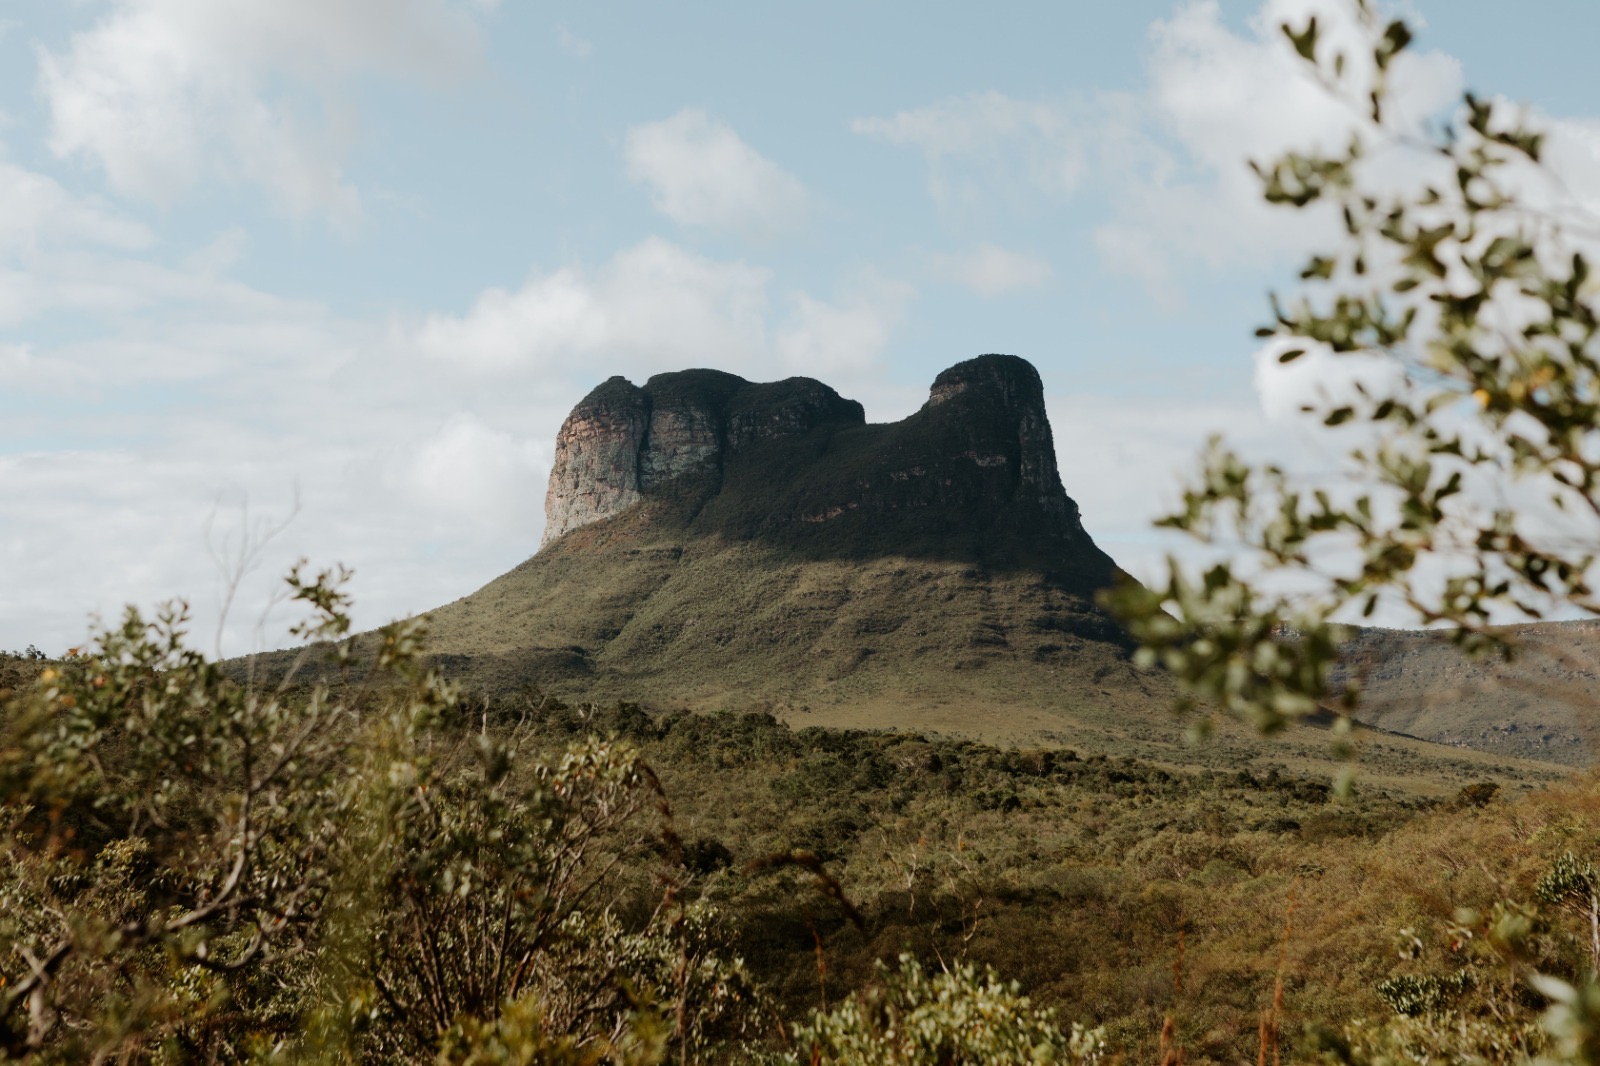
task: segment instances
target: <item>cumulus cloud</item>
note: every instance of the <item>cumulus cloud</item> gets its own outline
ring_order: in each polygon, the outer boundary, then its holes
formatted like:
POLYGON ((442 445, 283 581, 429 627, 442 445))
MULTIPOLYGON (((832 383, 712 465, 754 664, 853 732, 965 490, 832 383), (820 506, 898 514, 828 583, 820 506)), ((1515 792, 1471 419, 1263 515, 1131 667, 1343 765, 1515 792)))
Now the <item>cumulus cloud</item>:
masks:
POLYGON ((631 360, 646 357, 672 363, 715 357, 739 358, 762 349, 770 271, 740 262, 717 262, 662 239, 653 237, 620 252, 591 275, 572 267, 533 277, 518 290, 491 289, 481 294, 465 316, 432 315, 417 331, 417 343, 428 357, 484 368, 520 366, 556 366, 573 357, 604 352, 613 359, 631 360))
MULTIPOLYGON (((1189 3, 1153 27, 1147 68, 1149 80, 1137 126, 1123 135, 1149 141, 1143 158, 1118 171, 1112 196, 1120 218, 1107 226, 1116 235, 1096 238, 1102 248, 1140 247, 1144 253, 1121 264, 1149 280, 1171 267, 1158 259, 1199 259, 1214 266, 1245 264, 1267 255, 1300 252, 1325 232, 1330 219, 1315 212, 1292 213, 1266 205, 1247 160, 1269 162, 1289 151, 1337 150, 1365 128, 1358 109, 1336 98, 1309 76, 1303 63, 1286 45, 1278 28, 1285 20, 1296 25, 1317 10, 1331 46, 1354 39, 1354 30, 1335 8, 1310 0, 1267 0, 1240 34, 1225 26, 1216 0, 1189 3)), ((1392 68, 1395 119, 1414 133, 1458 99, 1464 85, 1459 62, 1441 52, 1414 50, 1403 53, 1392 68)), ((1397 180, 1409 182, 1426 173, 1423 160, 1402 160, 1397 180)), ((1359 51, 1347 44, 1354 65, 1359 51)))
POLYGON ((391 482, 428 507, 447 514, 480 520, 489 515, 509 523, 526 524, 530 529, 537 524, 537 486, 550 463, 544 444, 490 427, 472 413, 460 412, 448 419, 434 434, 407 449, 405 460, 391 475, 391 482))
POLYGON ((794 228, 803 221, 809 199, 802 182, 746 144, 732 128, 698 108, 686 108, 664 120, 631 128, 625 137, 624 156, 629 176, 649 188, 655 208, 677 223, 756 235, 769 235, 794 228))
POLYGON ((1181 507, 1181 487, 1194 475, 1198 447, 1209 435, 1227 433, 1231 445, 1251 459, 1282 458, 1289 443, 1285 427, 1270 422, 1247 390, 1218 391, 1215 382, 1196 382, 1195 396, 1139 395, 1108 403, 1106 397, 1078 391, 1046 394, 1064 489, 1079 505, 1086 530, 1128 573, 1141 580, 1157 580, 1164 572, 1169 553, 1191 561, 1202 555, 1195 542, 1181 535, 1152 528, 1154 520, 1181 507))
POLYGON ((109 206, 75 196, 50 177, 6 161, 0 149, 0 202, 6 205, 0 215, 0 257, 35 251, 43 244, 65 241, 125 249, 142 249, 154 243, 154 236, 145 225, 122 215, 109 206))
POLYGON ((797 370, 822 366, 858 366, 874 361, 888 344, 890 331, 913 293, 908 285, 867 274, 855 278, 843 297, 830 303, 800 291, 787 294, 788 312, 776 323, 770 319, 772 272, 743 262, 711 260, 657 236, 620 252, 592 273, 570 268, 535 276, 515 291, 497 288, 482 293, 464 316, 432 314, 415 329, 415 344, 427 357, 447 363, 494 371, 562 367, 582 358, 601 354, 617 370, 655 370, 709 363, 759 374, 776 365, 797 370))
POLYGON ((344 175, 339 159, 350 136, 348 124, 309 121, 295 94, 308 92, 324 112, 341 112, 333 91, 351 79, 369 74, 436 83, 466 73, 479 53, 482 35, 470 7, 447 0, 241 0, 221 5, 185 0, 114 0, 112 9, 90 28, 74 35, 61 53, 40 49, 40 86, 51 113, 50 147, 60 156, 86 159, 101 169, 116 192, 161 204, 212 175, 262 186, 279 207, 294 217, 320 213, 348 222, 359 213, 360 197, 344 175))
MULTIPOLYGON (((82 639, 91 609, 111 618, 127 601, 148 604, 178 594, 193 603, 205 641, 218 621, 216 592, 226 577, 206 561, 208 523, 222 501, 221 531, 232 528, 235 501, 248 500, 253 514, 294 519, 265 555, 225 629, 223 644, 231 653, 286 640, 279 622, 258 637, 254 625, 290 562, 304 555, 323 565, 342 559, 357 566, 358 624, 372 625, 449 600, 522 560, 537 543, 547 457, 542 447, 580 391, 558 374, 490 394, 393 341, 380 324, 344 319, 315 304, 285 300, 190 275, 184 306, 136 292, 111 329, 85 340, 0 346, 0 363, 13 387, 0 401, 8 438, 0 459, 0 566, 39 578, 13 583, 0 607, 0 648, 34 641, 52 652, 82 639), (113 400, 130 392, 149 397, 133 406, 113 400)), ((177 278, 154 279, 177 289, 177 278)))
POLYGON ((969 252, 957 255, 939 255, 934 258, 935 269, 942 277, 960 284, 983 296, 994 296, 1018 289, 1041 287, 1049 281, 1053 273, 1048 261, 1041 257, 1008 250, 992 244, 984 244, 969 252))
MULTIPOLYGON (((1301 22, 1311 10, 1321 10, 1326 39, 1349 41, 1353 31, 1328 4, 1312 0, 1267 0, 1240 33, 1225 25, 1217 0, 1192 0, 1152 26, 1145 84, 1137 91, 1019 99, 993 90, 939 101, 887 117, 855 119, 850 128, 860 135, 920 151, 927 163, 929 192, 942 207, 1012 205, 1033 209, 1092 192, 1106 197, 1110 216, 1093 232, 1094 245, 1108 269, 1144 282, 1165 304, 1179 302, 1178 265, 1198 261, 1212 267, 1238 266, 1305 249, 1331 220, 1314 212, 1287 213, 1264 204, 1247 160, 1271 160, 1288 151, 1342 147, 1360 124, 1359 109, 1335 99, 1310 78, 1277 29, 1283 21, 1301 22)), ((1404 53, 1391 70, 1398 117, 1415 130, 1458 98, 1464 82, 1456 59, 1438 52, 1415 50, 1404 53)))
POLYGON ((913 287, 865 271, 850 281, 842 298, 832 304, 803 293, 792 294, 790 312, 776 334, 773 349, 778 362, 787 372, 811 376, 835 373, 845 376, 870 368, 888 346, 893 329, 916 294, 913 287))

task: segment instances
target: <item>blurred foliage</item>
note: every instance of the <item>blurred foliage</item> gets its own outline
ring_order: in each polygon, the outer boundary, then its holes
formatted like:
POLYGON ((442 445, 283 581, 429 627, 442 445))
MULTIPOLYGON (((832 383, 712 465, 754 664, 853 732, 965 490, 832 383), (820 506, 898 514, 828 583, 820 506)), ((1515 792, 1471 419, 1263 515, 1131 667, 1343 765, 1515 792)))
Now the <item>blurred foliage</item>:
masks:
MULTIPOLYGON (((1314 16, 1281 27, 1292 49, 1333 97, 1350 104, 1351 135, 1343 150, 1294 153, 1254 167, 1268 202, 1342 222, 1342 238, 1306 261, 1294 301, 1273 300, 1274 322, 1258 332, 1281 365, 1314 358, 1344 384, 1323 389, 1301 408, 1343 445, 1337 480, 1317 482, 1272 463, 1252 464, 1214 439, 1179 510, 1158 523, 1228 555, 1196 575, 1169 558, 1168 576, 1147 588, 1128 583, 1107 599, 1138 641, 1140 661, 1166 666, 1185 691, 1179 711, 1230 714, 1270 733, 1335 701, 1329 680, 1354 623, 1384 607, 1404 608, 1419 625, 1443 627, 1464 653, 1512 655, 1516 647, 1491 621, 1600 608, 1590 581, 1600 534, 1600 305, 1587 248, 1600 224, 1544 164, 1545 136, 1527 127, 1523 109, 1467 94, 1454 114, 1418 125, 1399 114, 1392 76, 1413 35, 1405 20, 1388 20, 1370 0, 1351 0, 1327 23, 1314 16)), ((1518 892, 1589 926, 1557 938, 1550 915, 1513 899, 1504 883, 1483 903, 1433 917, 1449 946, 1406 928, 1401 955, 1409 966, 1374 986, 1395 1015, 1352 1019, 1338 1030, 1315 1026, 1305 1052, 1324 1061, 1371 1063, 1597 1061, 1595 969, 1600 968, 1600 908, 1590 861, 1568 849, 1518 892), (1586 940, 1590 957, 1579 961, 1571 947, 1586 940)), ((1473 786, 1457 797, 1460 818, 1494 806, 1494 789, 1473 786)), ((1341 714, 1360 706, 1360 677, 1354 676, 1336 694, 1341 714)))
MULTIPOLYGON (((1543 617, 1552 610, 1596 611, 1589 575, 1600 539, 1600 312, 1586 245, 1600 225, 1542 164, 1545 138, 1524 125, 1522 109, 1468 95, 1454 114, 1421 127, 1397 117, 1391 71, 1412 40, 1404 21, 1386 21, 1369 0, 1352 0, 1336 32, 1314 18, 1282 29, 1310 73, 1351 108, 1352 132, 1345 149, 1255 164, 1267 201, 1342 223, 1343 240, 1307 260, 1301 294, 1288 304, 1274 297, 1274 323, 1259 331, 1284 365, 1316 355, 1336 378, 1342 362, 1352 377, 1343 388, 1324 389, 1302 408, 1345 446, 1335 480, 1311 481, 1272 463, 1252 464, 1214 440, 1178 510, 1158 524, 1227 550, 1229 559, 1193 576, 1172 560, 1165 581, 1120 589, 1110 603, 1141 643, 1140 658, 1165 665, 1189 693, 1189 706, 1220 709, 1271 731, 1329 701, 1329 673, 1353 624, 1385 605, 1406 610, 1420 625, 1442 625, 1467 653, 1512 652, 1508 638, 1489 627, 1495 616, 1543 617)), ((1343 710, 1358 706, 1358 682, 1341 692, 1343 710)))
POLYGON ((1063 1033, 1050 1011, 1036 1009, 1015 983, 1004 983, 991 971, 981 976, 968 964, 929 976, 913 957, 901 956, 898 970, 880 967, 879 982, 830 1013, 818 1015, 795 1033, 799 1047, 791 1062, 859 1064, 863 1066, 893 1066, 904 1063, 988 1064, 992 1066, 1027 1066, 1038 1063, 1093 1064, 1105 1056, 1104 1032, 1075 1025, 1063 1033))

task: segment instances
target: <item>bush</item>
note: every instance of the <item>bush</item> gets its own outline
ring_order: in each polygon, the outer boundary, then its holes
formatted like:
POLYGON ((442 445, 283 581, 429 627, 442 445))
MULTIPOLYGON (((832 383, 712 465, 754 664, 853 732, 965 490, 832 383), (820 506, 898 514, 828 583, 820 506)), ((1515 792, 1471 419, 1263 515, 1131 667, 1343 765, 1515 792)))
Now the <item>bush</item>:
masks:
POLYGON ((854 996, 831 1013, 818 1013, 809 1024, 795 1030, 800 1052, 791 1062, 838 1063, 854 1066, 1024 1066, 1040 1063, 1084 1064, 1098 1062, 1105 1053, 1103 1030, 1087 1030, 1075 1023, 1065 1034, 1056 1024, 1053 1012, 1034 1008, 1015 983, 1005 984, 991 971, 981 977, 971 965, 929 975, 913 957, 901 955, 897 971, 879 966, 880 983, 854 996))

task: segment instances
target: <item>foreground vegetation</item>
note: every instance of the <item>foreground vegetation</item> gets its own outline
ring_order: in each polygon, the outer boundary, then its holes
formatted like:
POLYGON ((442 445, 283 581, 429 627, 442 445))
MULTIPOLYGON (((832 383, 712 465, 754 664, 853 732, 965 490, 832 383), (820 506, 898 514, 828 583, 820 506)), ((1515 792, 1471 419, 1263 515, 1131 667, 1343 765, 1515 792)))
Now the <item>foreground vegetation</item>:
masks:
MULTIPOLYGON (((1173 769, 1063 750, 1009 750, 933 736, 788 728, 766 713, 650 716, 632 704, 570 705, 533 691, 481 699, 453 691, 425 668, 417 625, 387 629, 375 673, 307 686, 239 684, 182 643, 180 612, 147 623, 134 614, 91 649, 60 663, 9 662, 0 730, 0 1049, 45 1060, 579 1062, 731 1061, 966 1062, 1088 1061, 1111 1055, 1229 1062, 1263 1053, 1377 1063, 1410 1046, 1510 1061, 1562 1051, 1538 1018, 1590 974, 1600 791, 1590 780, 1506 801, 1484 783, 1445 801, 1367 788, 1341 798, 1324 779, 1173 769)), ((298 596, 323 613, 308 635, 338 636, 348 623, 332 582, 295 579, 298 596)))
MULTIPOLYGON (((1600 1063, 1600 784, 1591 778, 1510 799, 1482 781, 1446 800, 1270 773, 1192 771, 1057 750, 1009 750, 924 735, 791 729, 765 713, 651 716, 633 705, 573 706, 535 691, 463 696, 426 666, 419 623, 395 625, 310 685, 232 677, 184 645, 180 610, 147 623, 137 615, 67 662, 6 661, 0 694, 0 1055, 49 1061, 753 1062, 930 1063, 1300 1060, 1351 1063, 1600 1063)), ((1219 449, 1173 525, 1207 539, 1232 530, 1277 569, 1319 571, 1329 587, 1314 601, 1251 585, 1226 566, 1122 597, 1143 656, 1183 682, 1198 708, 1219 708, 1271 731, 1318 708, 1343 636, 1333 616, 1397 595, 1425 620, 1451 622, 1468 648, 1500 648, 1489 608, 1600 607, 1588 584, 1593 536, 1542 545, 1513 510, 1470 507, 1462 475, 1549 479, 1555 501, 1600 516, 1594 434, 1600 328, 1585 258, 1524 224, 1507 167, 1539 164, 1541 142, 1470 97, 1467 120, 1433 147, 1455 176, 1418 205, 1360 194, 1361 139, 1342 157, 1291 157, 1263 171, 1269 198, 1301 207, 1327 197, 1341 205, 1352 246, 1309 263, 1305 278, 1353 286, 1280 314, 1276 332, 1333 351, 1400 358, 1406 389, 1326 410, 1327 424, 1380 424, 1417 444, 1350 453, 1387 490, 1348 501, 1298 490, 1278 469, 1251 470, 1219 449), (1509 336, 1480 314, 1503 291, 1545 310, 1509 336), (1467 568, 1431 584, 1415 577, 1417 559, 1468 546, 1467 568), (1332 540, 1361 549, 1358 570, 1327 574, 1313 546, 1332 540), (1480 444, 1456 424, 1477 411, 1492 440, 1480 444)), ((1315 22, 1287 28, 1293 45, 1338 90, 1365 76, 1373 126, 1384 127, 1385 73, 1411 34, 1356 3, 1375 43, 1370 66, 1320 44, 1315 22)), ((336 578, 291 577, 295 595, 317 614, 302 636, 339 642, 350 626, 336 578)))

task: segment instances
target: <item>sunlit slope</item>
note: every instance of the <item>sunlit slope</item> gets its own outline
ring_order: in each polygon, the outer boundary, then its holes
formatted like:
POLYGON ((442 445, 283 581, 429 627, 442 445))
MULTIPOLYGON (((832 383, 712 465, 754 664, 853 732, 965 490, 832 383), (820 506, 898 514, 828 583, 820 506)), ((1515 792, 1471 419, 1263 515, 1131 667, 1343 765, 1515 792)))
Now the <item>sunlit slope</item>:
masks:
MULTIPOLYGON (((432 642, 449 671, 476 687, 505 692, 527 687, 572 700, 632 700, 656 709, 768 711, 797 725, 931 731, 1005 743, 1049 745, 1177 765, 1332 776, 1341 769, 1324 724, 1309 724, 1267 740, 1225 722, 1199 747, 1187 742, 1185 725, 1171 716, 1173 688, 1164 673, 1135 669, 1117 630, 1092 603, 1025 571, 988 572, 963 563, 888 557, 867 562, 801 559, 752 544, 666 538, 660 515, 629 514, 580 530, 468 597, 431 612, 432 642)), ((1358 730, 1359 778, 1370 784, 1441 796, 1477 781, 1536 782, 1562 777, 1559 767, 1358 730)))
POLYGON ((1600 621, 1569 621, 1514 626, 1501 631, 1516 646, 1512 659, 1490 656, 1474 660, 1463 656, 1445 634, 1376 629, 1364 630, 1346 651, 1342 677, 1360 677, 1363 688, 1361 717, 1375 725, 1445 744, 1469 746, 1493 753, 1588 766, 1600 751, 1600 621))

